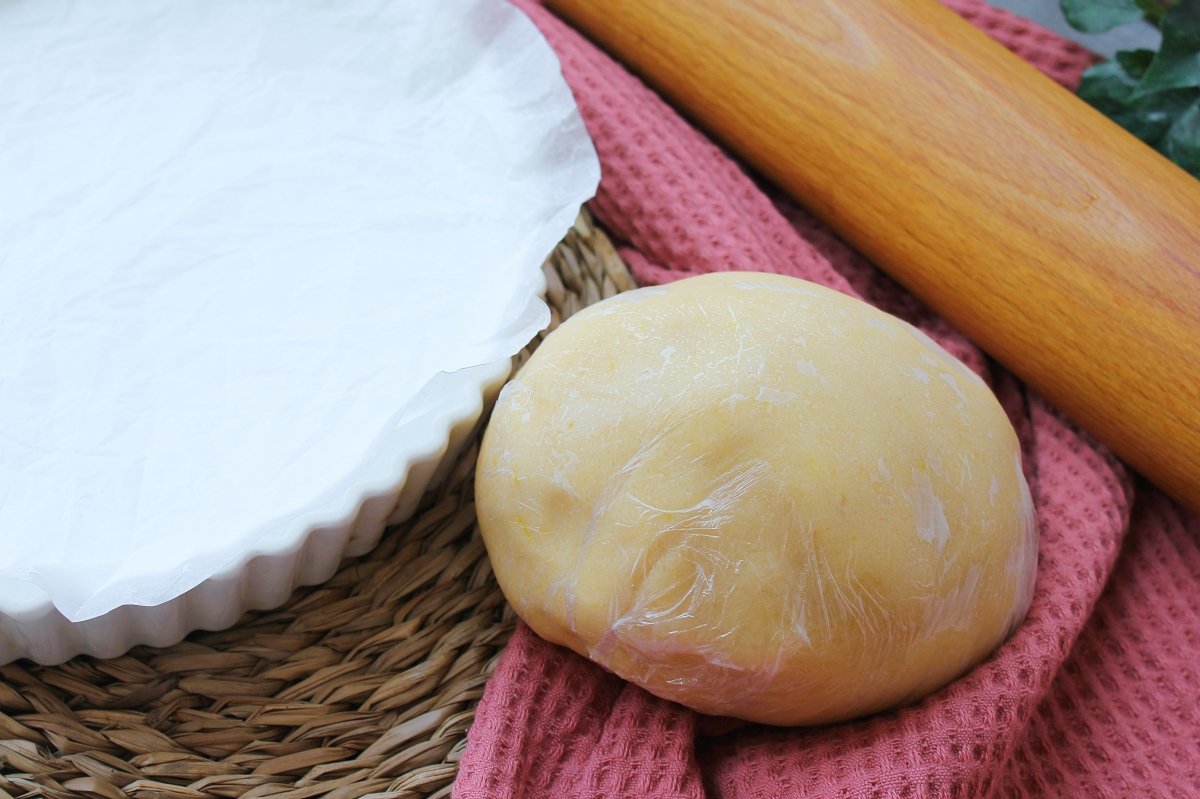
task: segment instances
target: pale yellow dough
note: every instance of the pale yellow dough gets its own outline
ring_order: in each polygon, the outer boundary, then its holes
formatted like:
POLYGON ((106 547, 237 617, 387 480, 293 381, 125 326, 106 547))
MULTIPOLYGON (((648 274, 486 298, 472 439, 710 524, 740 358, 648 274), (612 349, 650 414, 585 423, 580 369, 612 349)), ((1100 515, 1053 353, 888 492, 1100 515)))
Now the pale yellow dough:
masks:
POLYGON ((848 719, 912 701, 946 684, 992 652, 1024 616, 1032 593, 1038 536, 1014 430, 991 391, 977 376, 912 326, 856 300, 795 278, 726 272, 627 293, 584 310, 551 335, 500 396, 479 456, 476 489, 480 524, 497 579, 510 603, 534 631, 587 657, 654 693, 704 712, 781 725, 813 724, 848 719))

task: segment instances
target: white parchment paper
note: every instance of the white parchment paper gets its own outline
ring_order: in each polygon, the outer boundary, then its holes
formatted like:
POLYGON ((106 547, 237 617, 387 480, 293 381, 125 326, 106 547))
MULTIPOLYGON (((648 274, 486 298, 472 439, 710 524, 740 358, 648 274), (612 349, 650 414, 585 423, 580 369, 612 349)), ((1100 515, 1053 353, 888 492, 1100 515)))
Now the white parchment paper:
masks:
POLYGON ((435 374, 502 359, 518 351, 549 318, 537 294, 540 264, 597 186, 598 161, 552 52, 527 18, 500 0, 8 0, 0 4, 0 566, 0 576, 37 583, 69 620, 85 620, 123 604, 159 604, 200 583, 266 535, 341 503, 410 400, 435 374))

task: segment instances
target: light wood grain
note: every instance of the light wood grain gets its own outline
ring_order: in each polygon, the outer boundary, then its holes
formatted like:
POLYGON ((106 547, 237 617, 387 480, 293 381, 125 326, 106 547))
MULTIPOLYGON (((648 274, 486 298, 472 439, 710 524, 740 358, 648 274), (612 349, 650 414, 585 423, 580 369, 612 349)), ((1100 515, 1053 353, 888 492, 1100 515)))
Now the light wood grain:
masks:
POLYGON ((1200 504, 1200 183, 933 0, 549 0, 549 6, 602 44, 735 151, 1140 471, 1195 510, 1200 504))

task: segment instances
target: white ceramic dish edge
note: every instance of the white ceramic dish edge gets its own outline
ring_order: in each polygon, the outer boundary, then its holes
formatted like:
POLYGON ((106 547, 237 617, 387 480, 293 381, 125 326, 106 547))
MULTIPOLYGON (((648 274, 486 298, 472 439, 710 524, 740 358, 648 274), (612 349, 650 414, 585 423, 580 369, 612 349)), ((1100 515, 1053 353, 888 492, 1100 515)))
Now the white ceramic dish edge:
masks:
POLYGON ((233 626, 245 611, 271 609, 284 604, 298 586, 318 584, 332 577, 343 558, 365 554, 377 544, 386 526, 411 516, 429 485, 450 465, 482 413, 485 403, 492 400, 511 372, 511 358, 439 376, 446 389, 438 404, 413 418, 422 434, 413 438, 408 449, 394 453, 391 472, 365 486, 361 498, 325 523, 311 524, 302 519, 286 533, 264 539, 224 569, 173 600, 154 606, 125 605, 87 621, 71 622, 56 609, 44 592, 31 584, 5 580, 0 595, 7 603, 0 607, 0 665, 24 658, 50 666, 82 654, 106 658, 120 656, 135 645, 170 646, 196 630, 219 630, 233 626))

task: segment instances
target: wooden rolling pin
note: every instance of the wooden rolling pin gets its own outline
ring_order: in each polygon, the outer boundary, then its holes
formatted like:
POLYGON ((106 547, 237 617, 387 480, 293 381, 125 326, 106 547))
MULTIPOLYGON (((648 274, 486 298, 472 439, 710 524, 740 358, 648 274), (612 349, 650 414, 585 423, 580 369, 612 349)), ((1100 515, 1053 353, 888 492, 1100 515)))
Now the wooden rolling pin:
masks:
POLYGON ((718 138, 1132 465, 1194 510, 1200 511, 1200 183, 933 0, 546 0, 549 8, 592 37, 718 138))

